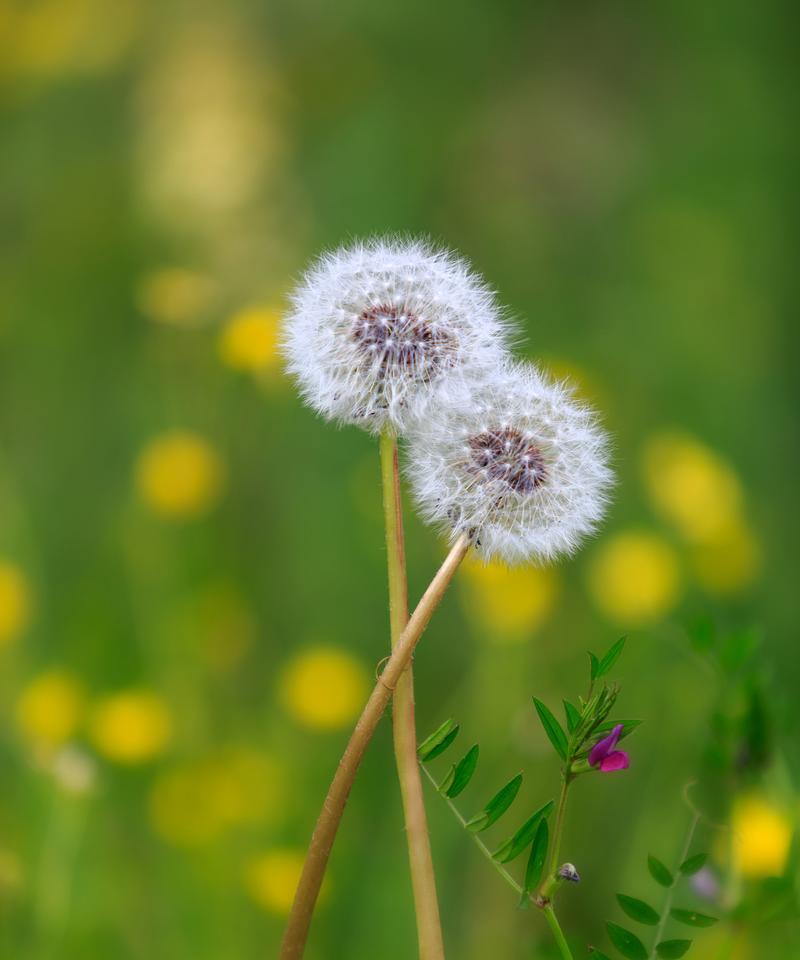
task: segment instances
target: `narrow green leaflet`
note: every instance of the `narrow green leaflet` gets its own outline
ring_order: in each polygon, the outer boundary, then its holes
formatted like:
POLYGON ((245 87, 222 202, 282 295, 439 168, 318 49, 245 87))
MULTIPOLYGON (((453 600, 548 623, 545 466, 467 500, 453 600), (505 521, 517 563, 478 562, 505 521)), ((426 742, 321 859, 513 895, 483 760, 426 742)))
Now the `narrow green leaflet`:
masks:
POLYGON ((594 730, 594 734, 603 734, 611 731, 616 725, 623 724, 623 730, 619 740, 626 739, 643 721, 640 719, 623 719, 617 720, 606 721, 598 725, 594 730))
POLYGON ((486 829, 492 825, 503 815, 513 802, 516 797, 521 785, 523 777, 521 772, 501 788, 486 805, 483 810, 466 824, 466 828, 474 832, 479 832, 486 829))
POLYGON ((466 787, 474 774, 477 764, 480 747, 476 744, 471 747, 467 753, 451 770, 439 790, 451 799, 457 797, 466 787))
POLYGON ((433 759, 441 754, 452 744, 459 732, 460 728, 453 719, 448 719, 418 746, 417 753, 420 760, 426 762, 433 759))
POLYGON ((590 660, 590 675, 592 680, 596 679, 598 670, 600 665, 600 661, 594 653, 590 652, 588 653, 590 660))
POLYGON ((611 960, 608 956, 592 946, 589 947, 590 956, 596 960, 611 960))
POLYGON ((707 857, 707 853, 699 853, 688 858, 680 865, 679 870, 681 874, 689 876, 698 872, 706 863, 707 857))
POLYGON ((663 960, 672 960, 683 957, 690 948, 692 941, 683 939, 673 939, 660 942, 656 947, 656 952, 659 958, 663 960))
POLYGON ((595 678, 600 678, 610 671, 623 651, 627 637, 623 637, 615 643, 612 646, 599 662, 596 673, 594 675, 595 678))
POLYGON ((555 806, 552 799, 535 812, 517 831, 513 836, 500 845, 493 854, 493 858, 502 863, 508 863, 521 854, 532 840, 538 827, 540 820, 549 816, 555 806))
POLYGON ((537 828, 526 869, 522 898, 524 902, 540 882, 542 875, 549 842, 549 828, 547 819, 541 819, 537 828))
POLYGON ((651 875, 656 882, 665 887, 670 887, 674 882, 673 876, 666 866, 662 862, 652 855, 648 855, 648 868, 651 875))
POLYGON ((533 701, 541 722, 548 737, 562 760, 567 761, 567 751, 568 743, 566 735, 558 721, 546 705, 534 696, 533 701))
POLYGON ((658 912, 651 906, 642 900, 621 894, 617 894, 617 900, 622 910, 632 919, 642 924, 654 926, 658 924, 660 917, 658 912))
POLYGON ((709 927, 718 922, 718 918, 699 913, 693 910, 673 908, 670 913, 671 917, 677 921, 690 926, 699 927, 709 927))
POLYGON ((607 922, 606 926, 609 938, 620 953, 629 960, 647 960, 648 956, 648 952, 642 942, 636 935, 624 928, 611 922, 607 922))
POLYGON ((573 733, 581 719, 581 715, 575 706, 565 699, 563 703, 567 723, 568 733, 573 733))

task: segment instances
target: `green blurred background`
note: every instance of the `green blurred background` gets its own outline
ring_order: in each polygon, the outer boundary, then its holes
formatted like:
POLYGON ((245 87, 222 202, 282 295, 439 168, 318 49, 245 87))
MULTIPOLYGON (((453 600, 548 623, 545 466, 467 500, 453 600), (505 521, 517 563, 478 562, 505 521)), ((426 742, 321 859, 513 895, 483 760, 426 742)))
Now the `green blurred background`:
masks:
MULTIPOLYGON (((793 844, 800 721, 793 560, 797 543, 793 270, 788 194, 797 173, 796 125, 790 110, 796 75, 790 3, 602 3, 319 0, 157 3, 152 0, 0 0, 0 957, 217 959, 273 957, 317 806, 388 641, 377 446, 365 433, 329 426, 301 407, 274 347, 286 292, 312 255, 355 236, 395 230, 426 234, 467 255, 521 322, 520 354, 537 358, 599 406, 614 437, 619 484, 608 524, 575 560, 547 570, 464 569, 416 655, 419 730, 423 734, 452 714, 482 747, 481 770, 460 802, 468 815, 518 769, 526 772, 522 794, 497 841, 556 790, 558 769, 530 707, 533 692, 555 707, 585 687, 586 654, 628 633, 618 713, 647 721, 631 741, 632 769, 577 785, 563 850, 585 879, 563 899, 563 922, 577 945, 602 942, 618 888, 653 897, 643 865, 648 850, 673 864, 689 817, 681 789, 698 776, 720 829, 703 828, 719 893, 705 909, 736 918, 698 936, 698 959, 800 957, 793 844)), ((341 831, 308 954, 314 960, 412 958, 416 944, 388 722, 370 749, 341 831)), ((542 918, 516 910, 514 899, 432 793, 429 811, 449 956, 470 960, 554 956, 542 918)), ((408 507, 411 596, 420 594, 444 550, 408 507)))

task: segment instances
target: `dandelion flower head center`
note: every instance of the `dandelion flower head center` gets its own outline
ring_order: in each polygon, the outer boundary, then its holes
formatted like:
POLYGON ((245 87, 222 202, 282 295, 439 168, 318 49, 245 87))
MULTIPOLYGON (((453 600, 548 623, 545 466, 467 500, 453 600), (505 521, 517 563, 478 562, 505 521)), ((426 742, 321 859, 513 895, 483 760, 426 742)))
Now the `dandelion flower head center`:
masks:
POLYGON ((382 379, 393 373, 408 376, 414 379, 427 380, 434 376, 447 360, 452 344, 450 334, 437 325, 427 322, 412 312, 406 304, 378 304, 362 311, 353 324, 352 336, 367 361, 375 365, 377 376, 382 379))
POLYGON ((543 452, 530 435, 512 427, 506 426, 487 430, 469 438, 467 442, 471 459, 470 468, 487 481, 500 482, 518 494, 528 495, 545 481, 547 474, 543 452))

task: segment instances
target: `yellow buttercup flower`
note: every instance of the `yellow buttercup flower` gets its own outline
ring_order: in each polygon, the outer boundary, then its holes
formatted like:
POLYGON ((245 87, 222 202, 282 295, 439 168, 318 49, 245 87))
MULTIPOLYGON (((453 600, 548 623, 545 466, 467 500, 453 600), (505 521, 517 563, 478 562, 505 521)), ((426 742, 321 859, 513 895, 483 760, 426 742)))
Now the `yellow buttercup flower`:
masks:
POLYGON ((281 680, 280 691, 281 698, 288 712, 300 723, 313 729, 332 730, 346 726, 355 718, 362 707, 369 689, 368 676, 361 663, 345 651, 334 647, 321 646, 310 649, 296 656, 288 665, 281 680))
MULTIPOLYGON (((252 898, 264 909, 279 915, 284 915, 289 912, 301 873, 304 861, 304 851, 286 848, 279 848, 270 851, 250 861, 245 869, 245 887, 252 898)), ((321 896, 325 895, 328 886, 326 877, 322 887, 321 896)))
POLYGON ((280 314, 275 308, 261 306, 253 306, 241 310, 230 319, 222 331, 219 342, 220 357, 225 364, 235 369, 253 373, 261 373, 275 367, 279 362, 278 341, 280 314))
POLYGON ((170 711, 164 700, 158 694, 144 690, 129 690, 107 696, 95 704, 91 714, 89 730, 90 736, 98 752, 111 760, 125 764, 135 764, 148 761, 164 752, 172 737, 172 723, 170 711))
POLYGON ((179 267, 169 267, 153 271, 142 278, 137 289, 137 302, 140 309, 148 318, 159 323, 181 327, 195 326, 202 323, 208 316, 216 295, 216 288, 211 278, 199 272, 179 267))
POLYGON ((28 623, 30 615, 30 589, 26 578, 20 569, 10 562, 0 560, 0 648, 18 637, 24 630, 28 623))
POLYGON ((156 830, 167 840, 178 845, 191 846, 218 839, 229 829, 243 824, 273 822, 284 807, 286 794, 284 770, 274 758, 244 746, 234 746, 221 751, 217 754, 187 763, 164 774, 156 781, 150 796, 150 812, 156 830))
POLYGON ((745 877, 781 876, 785 871, 795 826, 786 811, 774 805, 763 794, 751 793, 736 799, 732 814, 732 847, 734 864, 745 877))
POLYGON ((33 679, 23 690, 16 704, 16 721, 21 732, 30 742, 49 747, 56 747, 74 736, 82 720, 84 708, 84 696, 81 683, 75 676, 64 670, 50 670, 33 679))
POLYGON ((485 564, 469 558, 462 566, 462 598, 468 614, 489 638, 502 642, 523 641, 541 625, 552 611, 558 591, 557 575, 552 568, 515 567, 510 568, 500 563, 485 564))
POLYGON ((734 594, 749 586, 759 574, 761 562, 760 546, 753 532, 744 520, 734 520, 704 542, 693 545, 690 555, 692 569, 697 579, 709 593, 723 595, 734 594))
POLYGON ((165 516, 180 518, 196 517, 207 513, 219 499, 224 485, 224 466, 219 456, 206 440, 190 432, 175 431, 158 437, 147 446, 139 457, 136 470, 137 485, 141 496, 152 509, 165 516))
POLYGON ((693 542, 704 541, 717 535, 739 518, 742 504, 742 490, 738 479, 728 464, 712 450, 693 438, 678 433, 663 433, 650 438, 643 451, 642 466, 646 488, 655 507, 665 519, 674 525, 682 536, 693 542))
POLYGON ((614 536, 601 544, 591 561, 588 584, 595 603, 611 619, 628 626, 639 626, 657 621, 673 607, 679 597, 680 581, 678 560, 672 547, 662 538, 646 532, 631 531, 614 536))

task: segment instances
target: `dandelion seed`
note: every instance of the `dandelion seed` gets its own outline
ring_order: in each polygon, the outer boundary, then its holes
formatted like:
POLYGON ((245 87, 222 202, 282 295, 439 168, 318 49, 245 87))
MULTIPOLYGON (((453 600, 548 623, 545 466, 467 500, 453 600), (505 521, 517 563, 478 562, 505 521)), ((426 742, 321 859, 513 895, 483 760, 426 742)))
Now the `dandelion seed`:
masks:
POLYGON ((471 535, 479 555, 512 563, 549 559, 574 550, 584 535, 592 532, 603 515, 612 478, 608 465, 607 441, 591 410, 573 400, 565 387, 548 382, 532 365, 507 365, 476 388, 465 384, 412 432, 410 450, 410 474, 416 497, 427 520, 444 528, 454 537, 465 532, 471 535))
POLYGON ((459 258, 419 241, 402 242, 377 239, 323 256, 310 270, 292 298, 294 307, 286 322, 283 347, 289 371, 296 379, 306 402, 323 416, 378 432, 388 425, 402 433, 428 409, 439 393, 456 381, 492 370, 505 356, 507 328, 491 291, 459 258))

